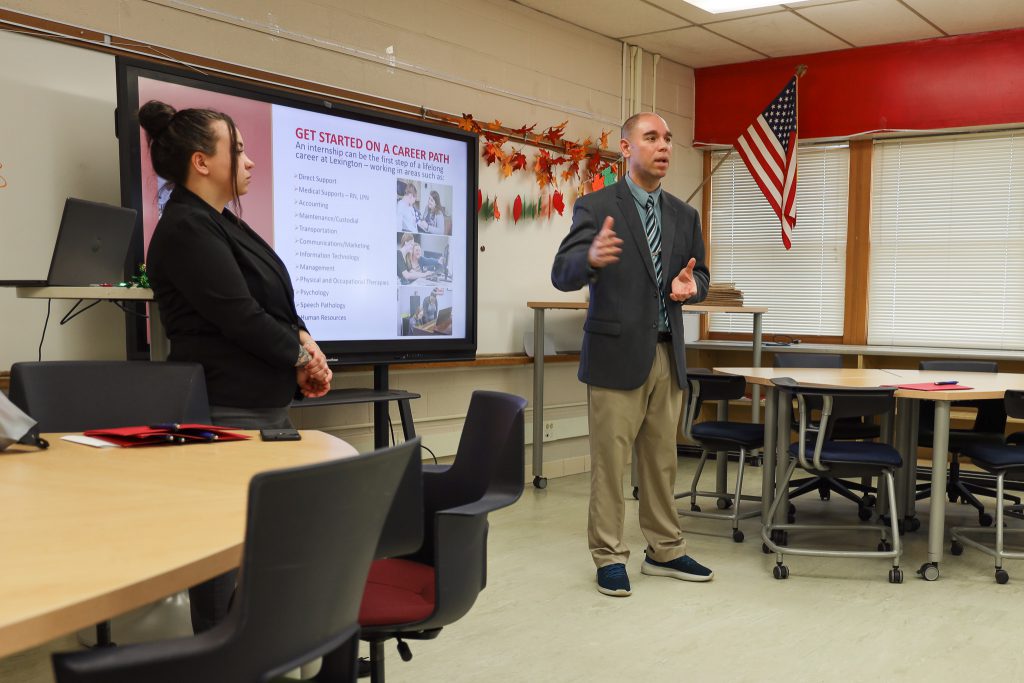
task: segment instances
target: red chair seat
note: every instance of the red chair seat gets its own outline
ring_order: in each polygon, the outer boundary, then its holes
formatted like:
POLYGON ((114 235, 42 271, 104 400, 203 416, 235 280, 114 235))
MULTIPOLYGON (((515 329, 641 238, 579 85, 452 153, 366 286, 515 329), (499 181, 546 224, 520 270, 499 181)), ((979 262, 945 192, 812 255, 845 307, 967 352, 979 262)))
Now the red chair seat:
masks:
POLYGON ((362 626, 381 626, 414 623, 424 620, 435 611, 435 572, 433 567, 421 563, 400 559, 375 560, 371 568, 360 608, 359 621, 362 626))

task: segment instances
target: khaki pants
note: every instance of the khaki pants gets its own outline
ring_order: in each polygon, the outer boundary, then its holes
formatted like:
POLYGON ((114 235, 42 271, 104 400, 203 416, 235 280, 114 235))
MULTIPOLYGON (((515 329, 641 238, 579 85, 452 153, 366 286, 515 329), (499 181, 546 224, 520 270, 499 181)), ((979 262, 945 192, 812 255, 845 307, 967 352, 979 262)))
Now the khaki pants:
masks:
POLYGON ((635 444, 638 476, 640 525, 648 544, 648 554, 654 561, 665 562, 686 555, 686 545, 680 526, 674 498, 674 489, 677 470, 676 433, 684 396, 675 379, 671 344, 659 343, 649 376, 643 385, 633 390, 617 390, 591 386, 588 391, 591 456, 591 490, 588 527, 589 547, 597 567, 626 562, 630 552, 623 542, 625 503, 622 479, 635 444))

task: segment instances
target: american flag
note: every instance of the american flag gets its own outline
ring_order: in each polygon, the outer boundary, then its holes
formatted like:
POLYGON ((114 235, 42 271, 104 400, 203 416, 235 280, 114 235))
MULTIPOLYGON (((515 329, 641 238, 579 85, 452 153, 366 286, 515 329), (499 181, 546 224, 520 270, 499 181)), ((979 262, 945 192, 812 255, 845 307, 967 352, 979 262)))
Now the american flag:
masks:
POLYGON ((785 87, 737 140, 735 147, 758 185, 780 220, 782 241, 787 250, 791 248, 792 231, 796 223, 796 209, 795 202, 797 178, 797 79, 794 75, 785 87))

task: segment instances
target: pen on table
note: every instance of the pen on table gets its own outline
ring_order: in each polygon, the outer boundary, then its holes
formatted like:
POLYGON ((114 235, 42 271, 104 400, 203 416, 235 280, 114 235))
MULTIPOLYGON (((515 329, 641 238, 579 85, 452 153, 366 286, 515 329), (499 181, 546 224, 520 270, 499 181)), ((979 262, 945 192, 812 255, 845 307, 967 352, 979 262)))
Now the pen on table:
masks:
POLYGON ((160 423, 149 425, 148 426, 149 429, 162 430, 175 431, 179 429, 181 425, 171 422, 173 423, 160 423))
POLYGON ((192 434, 206 441, 215 441, 219 438, 217 434, 213 432, 205 431, 197 431, 192 434))
POLYGON ((947 380, 943 381, 938 381, 934 382, 935 386, 950 385, 954 385, 958 384, 958 380, 947 380))

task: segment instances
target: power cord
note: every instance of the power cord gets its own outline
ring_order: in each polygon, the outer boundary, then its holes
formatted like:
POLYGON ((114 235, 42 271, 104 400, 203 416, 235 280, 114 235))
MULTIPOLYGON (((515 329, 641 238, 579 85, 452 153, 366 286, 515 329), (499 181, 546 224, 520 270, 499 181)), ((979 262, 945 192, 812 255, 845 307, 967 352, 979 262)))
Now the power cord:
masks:
MULTIPOLYGON (((394 428, 393 423, 391 416, 389 411, 388 418, 388 423, 390 431, 391 437, 391 445, 396 445, 396 441, 394 428)), ((421 448, 427 451, 431 456, 435 465, 439 463, 436 455, 430 448, 425 445, 421 444, 421 448)))
POLYGON ((38 361, 41 361, 42 348, 44 342, 51 310, 52 299, 47 299, 47 311, 38 348, 38 361))

